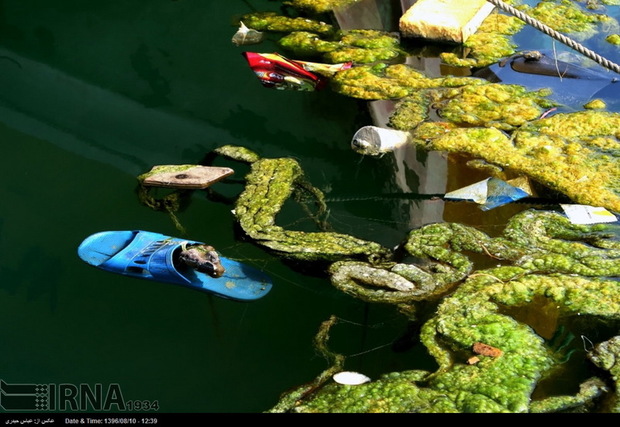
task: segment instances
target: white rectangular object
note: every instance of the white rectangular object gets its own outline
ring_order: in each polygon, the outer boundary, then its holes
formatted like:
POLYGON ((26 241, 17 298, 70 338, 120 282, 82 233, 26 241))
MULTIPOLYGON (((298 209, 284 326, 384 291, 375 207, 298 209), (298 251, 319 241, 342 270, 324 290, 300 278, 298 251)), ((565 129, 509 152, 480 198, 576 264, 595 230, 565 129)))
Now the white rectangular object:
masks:
POLYGON ((561 204, 562 208, 571 222, 571 223, 581 225, 616 222, 617 220, 616 216, 602 207, 595 207, 587 205, 569 204, 561 204))
POLYGON ((415 37, 438 41, 456 42, 460 44, 466 41, 469 36, 475 33, 480 25, 495 7, 485 0, 419 0, 400 17, 399 26, 402 37, 415 37))

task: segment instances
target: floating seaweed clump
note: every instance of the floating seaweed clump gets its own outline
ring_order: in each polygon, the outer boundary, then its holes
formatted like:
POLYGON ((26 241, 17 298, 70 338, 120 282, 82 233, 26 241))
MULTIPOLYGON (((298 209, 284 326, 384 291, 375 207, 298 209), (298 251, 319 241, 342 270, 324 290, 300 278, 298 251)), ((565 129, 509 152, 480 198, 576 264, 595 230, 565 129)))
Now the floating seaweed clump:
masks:
POLYGON ((519 32, 525 24, 524 22, 515 17, 497 13, 490 15, 485 19, 476 32, 467 39, 462 45, 470 50, 466 58, 459 58, 456 54, 449 52, 440 53, 440 58, 448 65, 464 67, 483 67, 496 62, 500 59, 514 54, 517 46, 512 40, 512 36, 519 32))
POLYGON ((475 86, 470 85, 434 93, 437 99, 432 100, 434 106, 440 113, 442 118, 457 125, 465 127, 475 126, 480 127, 495 127, 503 130, 510 131, 530 121, 538 119, 545 110, 554 105, 544 97, 549 94, 546 90, 536 91, 529 91, 518 85, 494 84, 475 86))
POLYGON ((240 19, 246 26, 255 30, 262 31, 280 32, 287 33, 295 31, 306 31, 318 34, 330 34, 335 31, 333 26, 324 22, 301 17, 289 17, 278 14, 275 12, 256 12, 243 15, 240 19))
MULTIPOLYGON (((411 142, 424 149, 464 154, 497 167, 499 179, 506 174, 527 176, 550 189, 561 192, 578 203, 605 207, 620 212, 620 192, 619 143, 620 115, 603 111, 587 111, 558 114, 541 119, 545 110, 555 105, 545 97, 550 93, 545 90, 530 92, 520 86, 489 83, 481 79, 467 78, 427 78, 421 73, 403 64, 389 66, 359 67, 337 73, 332 82, 335 89, 341 93, 364 99, 400 98, 389 124, 399 130, 411 130, 411 142), (434 107, 445 121, 431 122, 427 120, 430 107, 434 107)), ((363 154, 381 154, 380 150, 373 152, 376 147, 365 147, 363 154)))
POLYGON ((605 40, 609 43, 615 45, 620 45, 620 34, 613 34, 608 36, 607 36, 605 40))
POLYGON ((356 98, 369 100, 402 98, 415 94, 421 89, 455 87, 467 85, 481 85, 489 82, 481 79, 456 77, 428 78, 424 74, 405 64, 397 64, 391 65, 381 64, 354 67, 338 72, 331 81, 333 90, 344 95, 356 98))
POLYGON ((412 132, 413 142, 426 149, 465 154, 497 166, 502 170, 508 170, 520 175, 525 175, 548 188, 561 192, 578 203, 608 208, 616 212, 620 211, 620 177, 619 158, 620 114, 588 110, 581 112, 559 114, 524 124, 510 136, 495 128, 458 128, 448 129, 440 123, 424 122, 412 132))
POLYGON ((300 10, 304 10, 308 11, 312 13, 324 13, 332 11, 337 8, 346 6, 351 5, 360 1, 361 0, 286 0, 283 4, 288 5, 300 10))
MULTIPOLYGON (((614 381, 620 368, 614 363, 620 353, 619 336, 597 344, 585 355, 601 370, 598 376, 583 381, 577 394, 532 398, 539 381, 552 377, 564 360, 534 328, 512 317, 507 308, 519 309, 544 299, 552 306, 558 319, 587 315, 604 322, 620 321, 620 288, 615 278, 620 275, 620 229, 614 224, 575 225, 564 215, 551 211, 527 210, 512 217, 500 236, 492 237, 470 226, 456 223, 438 223, 411 230, 398 248, 391 250, 376 243, 324 229, 319 217, 325 211, 323 194, 306 181, 301 166, 290 158, 266 159, 243 147, 225 146, 215 149, 215 154, 250 164, 245 187, 235 203, 234 213, 243 231, 257 243, 285 258, 311 262, 324 261, 332 264, 326 269, 333 285, 344 292, 367 302, 392 304, 410 320, 424 320, 419 339, 440 367, 434 372, 416 370, 386 373, 376 380, 361 385, 345 385, 334 382, 330 376, 344 369, 345 357, 327 351, 326 343, 333 321, 325 322, 315 342, 332 364, 312 382, 283 395, 271 412, 503 412, 618 411, 620 407, 614 381), (319 210, 314 216, 321 231, 307 232, 286 230, 276 224, 276 216, 290 196, 303 203, 312 202, 319 210), (418 319, 416 303, 430 300, 438 302, 436 311, 423 319, 418 319), (486 255, 497 267, 478 270, 471 254, 486 255), (419 260, 419 265, 402 259, 419 260)), ((560 128, 567 135, 589 135, 588 144, 609 151, 616 144, 599 135, 618 134, 620 127, 615 116, 600 118, 583 111, 584 121, 570 121, 561 115, 523 125, 524 131, 553 134, 560 128)), ((471 132, 502 132, 496 129, 469 128, 471 132)))
POLYGON ((253 240, 286 258, 293 258, 306 261, 333 261, 344 258, 356 258, 375 261, 384 258, 388 255, 388 251, 379 244, 362 240, 349 235, 327 232, 317 232, 313 233, 286 230, 276 224, 275 220, 284 203, 292 196, 300 198, 305 194, 310 196, 319 207, 319 212, 314 215, 318 222, 324 207, 323 194, 306 181, 300 165, 293 159, 288 158, 270 159, 262 159, 243 147, 225 146, 216 150, 216 154, 251 164, 251 171, 246 178, 247 182, 245 190, 237 199, 234 212, 242 228, 253 240))
MULTIPOLYGON (((507 307, 523 307, 543 297, 555 305, 559 316, 591 315, 599 319, 620 320, 620 288, 612 277, 620 276, 620 242, 616 240, 617 225, 574 225, 563 215, 550 211, 529 210, 513 216, 500 237, 491 237, 472 227, 456 223, 431 224, 411 231, 400 247, 414 259, 427 261, 422 265, 399 262, 393 252, 377 244, 334 232, 302 232, 285 230, 274 223, 284 202, 298 190, 310 195, 321 206, 322 193, 304 180, 301 166, 292 159, 263 159, 243 147, 225 146, 216 150, 217 154, 252 164, 244 190, 236 202, 234 212, 241 227, 253 240, 285 257, 306 261, 334 261, 328 270, 334 286, 358 298, 375 303, 392 303, 415 319, 415 302, 436 298, 450 289, 454 292, 440 301, 436 312, 423 325, 420 338, 440 367, 436 372, 412 371, 388 373, 374 382, 353 386, 333 383, 328 376, 343 368, 344 357, 331 354, 334 364, 309 386, 303 386, 283 396, 272 412, 548 412, 588 407, 609 390, 604 379, 595 378, 585 381, 577 394, 532 400, 532 394, 538 382, 552 374, 560 361, 549 344, 529 326, 504 313, 507 307), (507 265, 477 271, 468 254, 484 254, 507 265), (474 351, 481 347, 496 351, 486 352, 474 351)), ((601 354, 599 365, 608 366, 601 354)))
POLYGON ((403 56, 404 52, 400 47, 399 39, 394 35, 383 31, 373 30, 350 30, 338 32, 336 36, 326 40, 311 32, 300 31, 292 32, 288 35, 281 38, 278 43, 283 48, 289 51, 295 56, 312 57, 320 57, 322 61, 330 63, 352 62, 362 64, 383 61, 390 61, 403 56))
POLYGON ((429 91, 420 91, 399 101, 389 119, 389 125, 393 128, 399 130, 411 130, 416 128, 419 124, 428 119, 428 112, 431 108, 438 111, 439 115, 449 123, 450 127, 493 127, 507 131, 511 131, 527 122, 538 119, 542 114, 554 104, 546 98, 548 90, 528 91, 523 86, 490 83, 482 85, 469 85, 453 88, 440 88, 429 91))
MULTIPOLYGON (((525 23, 517 17, 499 13, 493 13, 486 18, 475 33, 468 38, 463 44, 469 51, 467 57, 459 58, 456 54, 449 52, 442 53, 440 57, 445 63, 454 66, 479 68, 487 66, 515 53, 517 46, 512 40, 513 36, 523 29, 525 23)), ((551 28, 561 33, 570 33, 573 38, 585 39, 593 36, 598 30, 598 24, 603 23, 617 27, 617 22, 611 17, 601 14, 584 10, 575 2, 564 0, 543 0, 534 7, 518 6, 523 12, 551 28)))
MULTIPOLYGON (((390 412, 460 413, 547 412, 595 410, 602 397, 609 394, 609 376, 602 378, 593 377, 583 382, 575 395, 552 396, 534 400, 531 395, 539 381, 553 374, 557 361, 552 350, 529 326, 501 313, 500 306, 525 306, 537 297, 547 298, 560 307, 564 315, 591 315, 618 320, 620 291, 615 281, 598 278, 584 278, 573 275, 551 275, 529 274, 524 270, 513 267, 500 267, 477 272, 440 304, 435 315, 422 327, 421 340, 440 365, 439 369, 432 373, 419 370, 388 373, 374 381, 359 385, 340 385, 323 376, 323 382, 310 393, 295 391, 282 397, 274 412, 390 412), (474 350, 480 343, 500 351, 485 355, 478 353, 473 361, 474 350)), ((616 353, 606 352, 602 349, 597 361, 601 367, 617 372, 616 364, 609 362, 616 353)))
MULTIPOLYGON (((586 355, 600 370, 571 395, 533 396, 538 383, 553 376, 563 360, 533 327, 508 314, 542 300, 553 308, 559 319, 588 315, 598 322, 620 321, 620 246, 617 225, 575 225, 558 212, 529 210, 513 216, 500 237, 491 237, 474 228, 456 223, 431 224, 411 231, 397 249, 391 250, 376 243, 330 231, 305 232, 286 230, 276 224, 276 216, 288 198, 314 203, 320 214, 310 214, 322 226, 319 216, 325 210, 323 194, 304 179, 302 167, 293 158, 265 159, 241 147, 223 146, 215 153, 249 163, 251 168, 233 212, 242 230, 255 242, 285 258, 311 262, 326 261, 332 285, 346 293, 367 302, 392 304, 411 320, 418 320, 417 303, 424 300, 438 303, 436 311, 424 319, 419 339, 440 367, 436 372, 417 370, 386 373, 374 381, 358 385, 344 385, 332 381, 331 376, 344 368, 345 358, 326 349, 329 328, 335 323, 326 321, 317 335, 317 344, 332 364, 312 382, 285 394, 271 412, 521 412, 620 411, 618 387, 620 336, 598 343, 586 355), (470 255, 489 256, 495 268, 477 268, 470 255)), ((412 142, 421 148, 469 155, 502 179, 505 174, 526 176, 583 204, 602 206, 620 212, 618 154, 620 114, 586 111, 543 118, 545 110, 553 106, 544 91, 528 92, 519 86, 499 85, 473 78, 429 78, 405 64, 390 65, 376 61, 392 61, 400 53, 395 38, 382 32, 327 32, 281 25, 277 31, 290 33, 279 41, 282 47, 302 56, 320 56, 327 62, 353 61, 361 65, 335 73, 332 88, 342 94, 361 99, 399 99, 398 106, 389 123, 395 128, 410 131, 412 142), (428 109, 437 109, 442 122, 428 122, 428 109)), ((510 38, 524 26, 518 19, 495 13, 487 18, 478 33, 469 38, 470 58, 462 59, 446 54, 441 59, 462 66, 485 66, 515 52, 510 38)), ((580 7, 566 0, 542 2, 527 12, 541 20, 554 15, 547 24, 561 31, 589 34, 607 17, 583 12, 580 7)), ((329 11, 337 2, 293 0, 284 3, 318 13, 329 11)))
POLYGON ((575 2, 567 0, 543 0, 533 8, 527 11, 529 15, 561 33, 571 33, 574 37, 578 35, 574 33, 582 33, 583 38, 591 37, 596 31, 596 26, 602 22, 610 21, 612 18, 606 15, 585 11, 575 2))

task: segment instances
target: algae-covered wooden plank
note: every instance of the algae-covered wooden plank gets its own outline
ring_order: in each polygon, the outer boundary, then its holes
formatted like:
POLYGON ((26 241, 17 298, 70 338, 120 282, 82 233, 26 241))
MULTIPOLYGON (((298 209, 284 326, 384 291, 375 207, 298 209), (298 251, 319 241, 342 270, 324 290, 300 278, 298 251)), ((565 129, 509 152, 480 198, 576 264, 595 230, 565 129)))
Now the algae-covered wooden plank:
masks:
POLYGON ((437 41, 462 43, 477 30, 481 23, 493 10, 494 6, 485 0, 419 0, 406 11, 399 20, 399 26, 402 37, 422 38, 437 41))
POLYGON ((149 172, 142 175, 137 178, 146 186, 153 186, 188 189, 203 189, 233 174, 233 170, 226 167, 216 167, 192 165, 159 165, 152 168, 149 172))

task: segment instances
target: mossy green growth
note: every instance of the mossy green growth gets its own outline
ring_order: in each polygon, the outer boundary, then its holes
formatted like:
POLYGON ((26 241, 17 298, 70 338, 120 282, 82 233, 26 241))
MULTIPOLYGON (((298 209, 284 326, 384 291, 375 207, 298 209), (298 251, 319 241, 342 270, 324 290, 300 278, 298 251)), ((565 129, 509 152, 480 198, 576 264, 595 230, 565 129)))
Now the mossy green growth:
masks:
POLYGON ((512 36, 519 32, 526 23, 515 17, 503 14, 493 13, 486 18, 475 33, 464 42, 464 46, 470 50, 466 58, 460 58, 455 53, 445 52, 439 55, 442 61, 449 65, 464 67, 484 67, 496 62, 500 59, 514 54, 517 46, 512 40, 512 36))
POLYGON ((431 105, 431 100, 435 97, 426 90, 421 90, 399 100, 394 107, 394 112, 389 116, 388 123, 391 128, 403 131, 412 130, 420 124, 428 119, 429 115, 429 109, 431 105))
POLYGON ((332 89, 337 92, 350 97, 369 100, 378 99, 389 99, 402 98, 413 95, 422 89, 456 87, 467 85, 478 85, 487 84, 487 81, 480 79, 452 77, 428 78, 424 74, 405 64, 397 64, 391 65, 380 64, 355 67, 336 73, 332 81, 332 89))
MULTIPOLYGON (((393 253, 375 243, 332 232, 309 233, 285 230, 274 223, 285 200, 300 191, 315 198, 318 205, 322 205, 322 194, 303 179, 303 171, 297 162, 290 158, 264 159, 244 147, 224 146, 217 150, 218 154, 249 163, 252 169, 246 177, 246 186, 236 203, 234 212, 243 230, 255 241, 284 257, 312 261, 334 261, 329 270, 334 286, 370 302, 393 303, 404 313, 414 313, 413 301, 442 297, 448 289, 453 292, 439 302, 437 310, 424 323, 419 338, 440 367, 436 372, 412 371, 388 373, 375 381, 357 386, 332 383, 329 377, 344 368, 344 357, 332 354, 329 359, 335 363, 307 387, 301 387, 284 396, 271 412, 549 412, 588 407, 607 390, 596 378, 583 383, 579 393, 572 396, 558 396, 532 401, 533 391, 540 380, 549 376, 562 361, 553 348, 528 325, 510 316, 506 308, 519 308, 543 299, 554 305, 559 317, 589 315, 596 319, 620 320, 620 288, 614 278, 620 276, 620 242, 616 238, 620 230, 614 224, 576 225, 557 212, 529 210, 513 216, 500 237, 491 237, 472 227, 456 223, 430 224, 410 232, 398 251, 425 262, 418 265, 397 262, 393 253), (484 254, 507 265, 476 271, 474 262, 469 258, 472 253, 484 254), (479 355, 471 362, 475 343, 483 343, 500 351, 494 355, 479 355)), ((478 132, 498 130, 471 128, 478 132)))
POLYGON ((583 105, 584 110, 585 109, 592 110, 601 110, 605 109, 607 105, 603 100, 599 99, 594 99, 583 105))
POLYGON ((288 5, 300 10, 304 10, 313 13, 324 13, 332 11, 337 8, 344 7, 358 2, 361 0, 286 0, 283 4, 288 5))
POLYGON ((545 90, 537 91, 528 91, 523 86, 491 83, 493 84, 474 86, 470 85, 443 91, 434 91, 435 97, 431 102, 440 113, 442 118, 462 127, 493 127, 507 131, 511 131, 530 121, 538 119, 545 110, 555 105, 545 97, 549 93, 545 90))
POLYGON ((237 160, 251 163, 251 171, 247 174, 245 188, 236 201, 234 213, 241 227, 247 235, 257 243, 277 253, 283 257, 309 261, 334 261, 342 259, 362 259, 373 263, 390 256, 390 251, 378 244, 335 232, 307 232, 286 230, 276 224, 276 217, 287 200, 292 197, 300 199, 305 195, 313 199, 319 210, 315 217, 319 223, 320 216, 326 211, 323 193, 310 185, 304 178, 303 170, 297 161, 291 158, 263 159, 243 147, 224 146, 215 151, 219 154, 237 160))
POLYGON ((580 315, 589 314, 610 319, 620 319, 620 289, 615 281, 558 274, 529 274, 527 270, 511 267, 499 267, 477 272, 440 304, 435 314, 422 328, 421 340, 440 365, 436 372, 410 371, 389 373, 372 382, 354 386, 329 382, 317 391, 295 402, 288 410, 294 412, 441 412, 498 413, 553 412, 577 409, 589 405, 607 390, 602 380, 587 380, 575 396, 554 396, 533 401, 532 394, 540 379, 553 374, 553 369, 558 363, 547 343, 528 326, 502 313, 504 306, 525 306, 538 297, 549 298, 567 315, 580 315), (477 362, 468 363, 474 343, 484 343, 502 351, 497 357, 480 355, 477 362))
POLYGON ((183 172, 196 167, 197 165, 190 164, 188 165, 161 165, 153 167, 150 171, 140 175, 137 177, 138 181, 143 182, 151 176, 162 173, 168 173, 172 172, 177 173, 183 172))
POLYGON ((452 88, 440 88, 430 91, 420 91, 398 103, 389 119, 390 126, 398 130, 411 130, 427 118, 429 114, 424 114, 430 106, 438 111, 440 116, 452 125, 463 127, 493 127, 507 131, 511 131, 521 126, 525 123, 538 119, 544 111, 556 105, 547 98, 550 93, 545 89, 534 91, 528 91, 523 86, 492 83, 486 83, 452 88))
POLYGON ((604 207, 620 212, 620 176, 619 159, 620 114, 587 110, 582 112, 560 114, 526 123, 515 131, 510 137, 496 128, 458 128, 448 129, 440 122, 420 124, 412 133, 413 141, 426 149, 465 154, 508 171, 527 176, 540 183, 569 197, 577 203, 604 207))
MULTIPOLYGON (((416 301, 433 299, 455 286, 475 271, 475 266, 467 254, 476 253, 490 257, 489 261, 498 260, 512 263, 519 272, 576 274, 591 277, 620 275, 620 243, 610 238, 620 232, 619 228, 607 225, 575 225, 560 213, 541 211, 525 211, 512 217, 501 236, 493 238, 472 227, 456 223, 443 223, 431 224, 411 231, 401 246, 402 250, 415 259, 425 259, 423 266, 395 262, 372 266, 358 262, 342 261, 332 264, 329 269, 332 284, 342 291, 362 300, 375 303, 408 304, 416 301)), ((501 273, 507 274, 511 271, 506 268, 501 273)))
POLYGON ((604 39, 609 43, 615 45, 620 45, 620 34, 612 34, 608 36, 604 39))
POLYGON ((295 56, 311 57, 320 57, 323 62, 331 63, 352 62, 362 64, 384 61, 391 61, 403 56, 405 52, 401 48, 398 38, 392 34, 383 31, 373 30, 349 30, 347 31, 340 31, 331 37, 324 39, 311 32, 303 31, 293 32, 281 38, 278 43, 284 49, 290 52, 295 56))
POLYGON ((338 41, 330 41, 321 39, 316 33, 301 31, 295 31, 281 38, 278 43, 282 48, 292 53, 293 56, 298 57, 311 57, 323 55, 323 54, 337 50, 339 47, 338 41))
POLYGON ((278 14, 275 12, 256 12, 247 14, 241 16, 240 20, 249 28, 260 31, 282 32, 289 33, 295 31, 305 31, 317 34, 327 35, 332 34, 335 30, 333 26, 324 22, 301 17, 289 17, 278 14))
MULTIPOLYGON (((462 59, 452 52, 441 53, 440 58, 449 65, 464 67, 485 67, 513 54, 517 46, 513 41, 513 36, 523 29, 525 23, 518 18, 507 14, 493 13, 486 18, 475 33, 464 42, 464 46, 470 49, 466 57, 462 59)), ((528 15, 560 33, 570 33, 573 38, 584 39, 596 33, 598 24, 602 23, 618 25, 612 17, 582 9, 577 2, 566 0, 543 0, 533 8, 523 5, 515 7, 528 15)), ((614 39, 611 35, 612 39, 608 41, 612 44, 614 39)))
POLYGON ((596 27, 599 23, 609 21, 611 18, 605 15, 586 11, 581 8, 576 1, 565 0, 542 0, 533 8, 526 11, 527 14, 561 33, 584 33, 590 36, 596 32, 596 27))
MULTIPOLYGON (((597 344, 588 354, 588 358, 596 365, 600 368, 610 372, 617 383, 620 378, 620 336, 616 336, 607 341, 597 344)), ((609 412, 620 413, 620 388, 616 385, 613 398, 608 400, 609 412)))

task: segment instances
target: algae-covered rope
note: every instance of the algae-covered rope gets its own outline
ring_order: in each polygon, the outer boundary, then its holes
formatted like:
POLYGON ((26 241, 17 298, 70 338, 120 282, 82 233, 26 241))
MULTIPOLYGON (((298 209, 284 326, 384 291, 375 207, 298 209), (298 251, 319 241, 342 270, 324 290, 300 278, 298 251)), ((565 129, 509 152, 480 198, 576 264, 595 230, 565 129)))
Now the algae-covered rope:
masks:
POLYGON ((528 24, 550 36, 566 45, 593 60, 599 64, 617 73, 620 73, 620 65, 617 64, 603 57, 575 41, 556 31, 550 27, 537 20, 513 7, 500 0, 486 0, 490 3, 522 20, 528 24))

